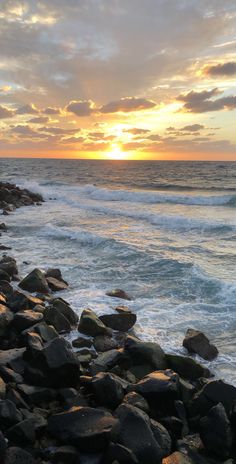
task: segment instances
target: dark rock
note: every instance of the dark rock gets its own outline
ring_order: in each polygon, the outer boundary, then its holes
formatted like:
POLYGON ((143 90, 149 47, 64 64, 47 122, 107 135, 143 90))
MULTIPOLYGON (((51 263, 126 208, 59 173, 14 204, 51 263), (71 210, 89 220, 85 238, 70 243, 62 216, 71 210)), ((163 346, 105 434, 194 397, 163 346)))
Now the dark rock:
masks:
POLYGON ((7 227, 5 223, 0 223, 0 230, 6 232, 7 231, 7 227))
POLYGON ((92 378, 92 386, 96 401, 100 405, 105 406, 111 409, 115 408, 121 403, 125 393, 128 386, 128 382, 113 374, 109 373, 100 372, 92 378))
POLYGON ((63 463, 70 464, 79 464, 80 462, 80 457, 76 448, 71 446, 65 446, 58 447, 53 454, 52 458, 53 462, 61 464, 63 463))
POLYGON ((226 383, 221 380, 213 380, 207 382, 202 388, 201 390, 194 395, 191 406, 191 416, 202 415, 206 415, 211 408, 221 402, 225 408, 227 413, 231 412, 233 405, 236 400, 236 388, 233 386, 226 383))
POLYGON ((75 312, 65 300, 61 298, 57 298, 52 301, 52 306, 60 312, 66 318, 67 318, 71 325, 71 326, 75 326, 78 322, 78 317, 76 313, 75 312))
POLYGON ((22 408, 29 409, 29 408, 28 404, 24 401, 20 394, 13 388, 8 388, 7 395, 7 399, 13 402, 17 407, 18 408, 22 408))
POLYGON ((99 354, 99 356, 91 363, 90 368, 92 375, 95 375, 100 372, 105 372, 109 370, 119 363, 123 360, 124 356, 123 352, 121 350, 117 350, 113 349, 115 350, 110 350, 106 352, 99 354))
POLYGON ((23 398, 30 404, 35 405, 39 405, 43 403, 49 403, 49 402, 54 400, 56 396, 56 394, 55 390, 49 388, 34 386, 25 384, 21 384, 19 385, 18 386, 18 390, 23 398))
POLYGON ((9 447, 6 452, 4 463, 5 464, 36 464, 36 462, 32 455, 23 449, 18 447, 9 447))
POLYGON ((225 458, 229 457, 232 445, 232 441, 233 439, 229 420, 227 416, 223 405, 220 403, 212 408, 211 408, 207 415, 201 419, 200 424, 200 435, 203 443, 207 451, 216 455, 221 458, 225 458))
POLYGON ((7 400, 4 400, 0 401, 0 427, 3 428, 8 428, 15 424, 23 420, 22 414, 16 407, 14 403, 12 401, 5 399, 7 400))
POLYGON ((162 464, 194 464, 192 460, 186 455, 178 451, 176 451, 170 455, 162 460, 162 464))
POLYGON ((43 315, 32 310, 26 310, 24 311, 20 311, 15 314, 14 319, 12 324, 16 329, 16 330, 20 332, 28 328, 33 326, 33 325, 42 321, 43 319, 43 315))
MULTIPOLYGON (((63 338, 59 337, 54 339, 46 344, 42 350, 39 350, 37 354, 31 358, 30 353, 28 353, 30 362, 33 368, 39 369, 43 374, 41 379, 44 386, 50 386, 58 388, 76 386, 78 382, 80 373, 79 363, 71 348, 71 345, 63 338)), ((28 382, 30 379, 30 373, 28 373, 28 382)), ((32 384, 34 384, 34 378, 32 378, 32 384)))
POLYGON ((42 300, 36 297, 34 297, 30 295, 26 295, 23 293, 16 290, 15 290, 8 300, 8 305, 12 311, 17 312, 23 310, 30 309, 34 309, 36 305, 40 304, 44 304, 42 300))
POLYGON ((123 399, 123 403, 128 404, 132 406, 134 406, 142 410, 146 413, 148 414, 149 412, 149 407, 148 403, 143 396, 142 396, 135 392, 128 392, 123 399))
POLYGON ((123 312, 125 313, 114 314, 104 315, 100 316, 101 321, 108 327, 112 328, 111 329, 123 332, 126 332, 132 328, 135 323, 137 318, 136 314, 130 312, 128 313, 123 312))
POLYGON ((46 271, 45 276, 46 278, 51 277, 52 277, 58 280, 59 281, 63 282, 68 285, 68 283, 63 279, 62 274, 60 269, 56 268, 51 268, 46 271))
POLYGON ((85 309, 82 313, 80 319, 78 328, 79 332, 83 333, 87 335, 95 337, 95 336, 103 334, 108 334, 109 330, 101 320, 96 314, 95 312, 89 309, 85 309))
POLYGON ((1 400, 3 398, 5 398, 6 392, 6 385, 3 379, 0 376, 0 396, 1 400))
POLYGON ((0 366, 0 375, 4 381, 5 382, 7 383, 12 382, 17 384, 18 383, 22 383, 23 381, 23 377, 18 373, 17 373, 13 370, 5 366, 0 366))
POLYGON ((210 377, 210 371, 192 359, 191 358, 182 356, 167 354, 166 357, 168 364, 168 366, 176 372, 182 377, 189 380, 196 380, 201 377, 210 377))
POLYGON ((4 436, 0 430, 0 462, 1 462, 5 454, 7 447, 7 443, 4 436))
POLYGON ((0 261, 0 270, 3 271, 4 271, 11 277, 18 274, 18 270, 16 262, 14 258, 8 256, 4 256, 0 261))
POLYGON ((123 290, 121 289, 115 289, 107 292, 106 291, 106 295, 109 296, 122 299, 131 300, 133 299, 123 290))
POLYGON ((71 325, 69 321, 58 309, 51 305, 46 308, 44 314, 44 318, 47 323, 55 328, 58 333, 69 332, 71 329, 71 325))
POLYGON ((0 268, 0 280, 4 280, 8 282, 12 281, 11 280, 11 279, 8 273, 4 270, 0 268))
POLYGON ((46 277, 46 280, 50 289, 55 292, 64 290, 68 288, 68 285, 62 281, 57 279, 53 277, 46 277))
POLYGON ((12 248, 8 246, 0 244, 0 250, 6 251, 7 250, 11 250, 12 248))
POLYGON ((80 451, 89 452, 95 452, 104 450, 110 440, 111 431, 117 421, 111 414, 103 410, 86 407, 74 407, 68 411, 50 416, 48 423, 48 431, 60 441, 77 447, 80 451))
POLYGON ((136 457, 139 464, 147 464, 145 463, 155 464, 161 462, 162 452, 161 448, 156 440, 153 432, 152 432, 150 420, 148 416, 144 412, 139 409, 129 405, 122 404, 116 411, 116 416, 119 420, 113 429, 112 434, 112 441, 130 449, 136 457))
POLYGON ((163 458, 166 456, 168 456, 171 451, 172 447, 172 441, 169 433, 165 427, 162 424, 152 419, 150 421, 151 429, 158 444, 159 444, 161 451, 161 458, 163 458))
POLYGON ((19 286, 23 289, 27 291, 32 292, 48 293, 49 289, 47 281, 44 274, 43 275, 42 271, 36 268, 22 280, 19 284, 19 286))
POLYGON ((183 423, 181 419, 175 416, 166 416, 161 419, 162 424, 163 424, 168 431, 174 442, 175 442, 181 438, 182 438, 183 434, 183 423))
POLYGON ((6 336, 10 325, 12 321, 14 316, 12 312, 4 305, 0 304, 0 337, 4 337, 6 336))
POLYGON ((6 296, 10 296, 13 292, 14 291, 13 288, 7 280, 0 280, 0 292, 3 292, 6 296))
POLYGON ((25 348, 15 348, 17 349, 4 350, 0 351, 0 365, 7 366, 5 365, 11 366, 11 363, 19 359, 21 359, 25 351, 25 348))
POLYGON ((117 312, 122 314, 125 313, 130 313, 131 311, 129 307, 127 306, 121 305, 117 305, 119 306, 115 307, 115 311, 117 311, 117 312))
POLYGON ((59 335, 55 328, 53 326, 49 325, 47 325, 44 321, 40 323, 33 327, 34 331, 39 334, 41 338, 44 342, 48 342, 58 337, 59 337, 59 335))
POLYGON ((131 366, 130 370, 137 378, 141 379, 147 374, 157 370, 165 369, 167 367, 166 358, 165 354, 161 347, 156 343, 148 342, 142 342, 134 337, 128 336, 125 343, 125 351, 126 355, 130 358, 132 367, 131 366))
POLYGON ((103 352, 111 350, 119 347, 119 343, 114 339, 106 335, 100 335, 94 338, 94 340, 93 345, 94 343, 94 348, 99 352, 103 352))
POLYGON ((35 424, 33 419, 26 419, 11 427, 7 432, 7 437, 10 442, 15 444, 18 445, 30 445, 34 443, 35 441, 35 424))
POLYGON ((117 463, 122 464, 139 464, 139 462, 133 452, 129 449, 128 448, 117 443, 113 443, 111 442, 108 447, 104 457, 103 459, 103 463, 106 464, 113 464, 117 462, 117 463))
POLYGON ((81 337, 77 337, 79 338, 73 340, 72 342, 72 346, 74 346, 76 348, 81 348, 86 347, 91 348, 93 344, 92 340, 88 338, 81 337))
POLYGON ((185 338, 183 341, 183 346, 191 353, 195 353, 207 360, 211 360, 215 358, 218 354, 218 350, 217 349, 214 345, 210 343, 208 338, 205 335, 205 334, 197 330, 193 329, 188 329, 186 333, 185 338))

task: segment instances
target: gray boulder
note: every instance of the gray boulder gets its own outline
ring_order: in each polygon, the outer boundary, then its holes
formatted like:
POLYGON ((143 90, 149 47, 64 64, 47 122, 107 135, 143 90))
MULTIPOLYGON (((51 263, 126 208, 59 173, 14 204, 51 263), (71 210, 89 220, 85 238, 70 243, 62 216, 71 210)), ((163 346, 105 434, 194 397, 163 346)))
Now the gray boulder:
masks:
POLYGON ((85 309, 82 313, 80 319, 78 329, 78 331, 87 335, 92 336, 94 337, 98 335, 110 333, 109 330, 101 320, 96 314, 95 312, 90 309, 85 309))
POLYGON ((137 317, 136 314, 129 312, 123 312, 123 313, 104 315, 100 316, 101 321, 108 327, 109 327, 114 330, 118 331, 125 332, 129 331, 134 325, 136 321, 137 317))
POLYGON ((44 274, 43 273, 40 269, 35 268, 32 272, 27 275, 19 284, 20 285, 18 286, 24 290, 31 292, 48 293, 49 291, 49 287, 46 279, 44 274))
POLYGON ((187 330, 185 337, 183 341, 183 346, 191 353, 195 353, 197 354, 204 359, 209 360, 211 360, 218 356, 218 351, 216 347, 212 344, 211 344, 209 340, 204 333, 197 330, 191 328, 187 330))

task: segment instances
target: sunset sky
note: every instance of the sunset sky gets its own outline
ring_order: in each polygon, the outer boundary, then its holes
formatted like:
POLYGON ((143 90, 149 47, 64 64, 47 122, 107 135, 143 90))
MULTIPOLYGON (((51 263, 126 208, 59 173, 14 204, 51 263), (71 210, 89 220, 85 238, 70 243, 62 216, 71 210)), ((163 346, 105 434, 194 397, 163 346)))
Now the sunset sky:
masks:
POLYGON ((120 159, 163 159, 236 160, 236 0, 230 0, 5 0, 0 1, 0 156, 91 158, 120 159))

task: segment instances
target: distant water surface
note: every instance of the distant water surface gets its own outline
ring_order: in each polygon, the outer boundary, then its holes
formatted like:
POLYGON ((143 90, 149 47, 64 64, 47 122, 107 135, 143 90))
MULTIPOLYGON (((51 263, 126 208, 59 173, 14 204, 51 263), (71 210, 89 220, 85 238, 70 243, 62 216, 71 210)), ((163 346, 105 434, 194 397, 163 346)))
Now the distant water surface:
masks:
POLYGON ((70 290, 62 295, 71 302, 77 312, 88 306, 100 313, 110 312, 116 302, 104 294, 106 290, 117 287, 123 288, 135 298, 129 305, 138 315, 137 332, 143 339, 157 341, 169 352, 185 353, 182 342, 186 329, 191 327, 203 330, 219 348, 220 356, 210 365, 215 373, 236 385, 236 163, 108 161, 16 159, 0 159, 1 180, 14 182, 42 194, 47 201, 40 207, 23 207, 5 219, 10 228, 10 236, 1 237, 1 242, 12 246, 12 252, 19 262, 22 276, 36 266, 43 268, 59 266, 71 285, 70 290))

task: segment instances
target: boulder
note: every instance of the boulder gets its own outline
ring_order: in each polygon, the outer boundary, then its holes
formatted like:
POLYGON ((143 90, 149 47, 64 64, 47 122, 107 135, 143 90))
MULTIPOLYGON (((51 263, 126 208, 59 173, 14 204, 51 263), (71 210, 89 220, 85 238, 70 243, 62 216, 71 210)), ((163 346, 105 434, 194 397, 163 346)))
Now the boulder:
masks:
POLYGON ((102 406, 106 406, 108 408, 113 409, 117 407, 121 403, 126 391, 128 386, 128 382, 127 382, 116 375, 111 373, 101 372, 97 374, 92 378, 92 387, 96 402, 97 403, 102 406))
POLYGON ((6 384, 7 383, 21 383, 23 382, 23 378, 19 373, 13 372, 15 371, 5 366, 0 366, 0 375, 6 384))
POLYGON ((4 337, 6 336, 10 325, 12 321, 14 316, 12 312, 9 309, 9 308, 4 305, 0 304, 0 337, 4 337))
POLYGON ((4 256, 0 261, 0 270, 3 271, 4 271, 11 277, 18 274, 18 270, 16 262, 14 258, 8 256, 4 256))
POLYGON ((133 391, 126 394, 123 399, 123 403, 128 404, 132 406, 134 406, 142 410, 146 413, 148 414, 149 412, 149 407, 148 403, 144 397, 137 393, 133 391))
POLYGON ((8 282, 12 281, 11 280, 10 275, 4 270, 0 268, 0 280, 4 280, 8 282))
POLYGON ((130 449, 137 459, 139 464, 156 464, 161 461, 162 451, 160 445, 156 440, 153 431, 152 431, 149 417, 141 410, 130 405, 121 404, 117 409, 115 415, 119 419, 112 432, 112 441, 130 449))
POLYGON ((88 407, 74 407, 67 411, 57 414, 51 416, 48 421, 48 431, 61 442, 67 444, 77 447, 80 451, 90 453, 102 451, 106 448, 109 443, 112 429, 117 422, 117 420, 109 413, 101 409, 96 409, 88 407))
POLYGON ((37 374, 41 380, 41 386, 46 386, 58 388, 67 387, 73 387, 78 384, 80 372, 80 366, 75 354, 72 350, 70 345, 64 338, 58 337, 47 343, 43 348, 33 355, 27 350, 28 360, 32 370, 28 371, 27 380, 34 385, 36 381, 36 377, 34 377, 32 369, 36 369, 40 371, 37 374))
POLYGON ((107 296, 109 296, 122 299, 131 300, 133 299, 123 290, 121 289, 114 289, 112 290, 111 290, 107 292, 106 293, 107 296))
POLYGON ((36 464, 36 461, 30 453, 23 449, 18 447, 9 447, 6 452, 4 463, 5 464, 36 464))
POLYGON ((161 451, 161 458, 163 458, 169 455, 171 451, 172 447, 172 442, 171 437, 169 433, 165 427, 160 423, 152 419, 150 419, 150 421, 151 429, 158 444, 159 444, 161 451))
POLYGON ((16 290, 15 290, 12 295, 8 298, 8 305, 10 309, 14 312, 16 312, 28 309, 34 309, 36 305, 40 304, 44 304, 42 300, 36 297, 34 297, 30 295, 26 295, 23 293, 16 290))
POLYGON ((105 352, 119 347, 119 344, 117 340, 106 335, 100 335, 96 337, 95 336, 93 344, 97 352, 105 352))
POLYGON ((41 338, 44 342, 48 342, 58 337, 59 337, 59 335, 55 328, 51 325, 46 324, 44 321, 40 323, 33 326, 33 330, 37 333, 38 333, 41 338))
POLYGON ((113 349, 100 354, 98 356, 91 364, 90 366, 90 370, 92 375, 95 375, 100 372, 105 372, 109 370, 121 362, 124 358, 124 353, 120 350, 113 349))
POLYGON ((52 306, 60 312, 66 318, 67 318, 71 325, 71 326, 75 326, 78 322, 78 316, 75 312, 65 300, 61 298, 57 298, 52 301, 52 306))
POLYGON ((80 461, 80 457, 78 453, 78 451, 75 447, 67 445, 63 446, 61 446, 57 448, 56 449, 53 453, 52 456, 53 463, 56 463, 60 464, 64 463, 69 464, 78 464, 82 461, 80 461))
POLYGON ((201 377, 210 377, 210 374, 211 375, 209 370, 198 363, 191 358, 188 357, 169 354, 168 355, 167 353, 166 358, 168 365, 168 367, 172 369, 185 379, 190 380, 196 380, 201 377))
POLYGON ((192 399, 190 411, 192 416, 196 416, 198 415, 205 416, 211 408, 221 402, 225 408, 227 413, 231 412, 233 405, 236 400, 236 387, 226 383, 221 380, 211 380, 204 384, 200 391, 197 392, 192 399))
POLYGON ((5 454, 7 447, 7 442, 2 432, 0 430, 0 462, 2 461, 4 456, 5 456, 5 454))
POLYGON ((19 284, 19 287, 27 291, 31 292, 48 293, 49 291, 49 287, 46 279, 45 276, 40 269, 35 268, 32 272, 25 277, 19 284))
POLYGON ((62 291, 68 288, 68 286, 65 282, 55 279, 57 278, 51 277, 46 277, 47 282, 50 289, 55 292, 58 291, 62 291))
POLYGON ((13 292, 14 291, 13 288, 10 283, 6 280, 4 280, 0 279, 0 292, 3 292, 7 297, 11 295, 13 292))
POLYGON ((9 441, 17 445, 30 445, 34 444, 35 440, 35 423, 34 419, 25 419, 8 429, 6 434, 9 441))
POLYGON ((3 428, 8 428, 15 424, 19 422, 23 419, 22 413, 18 410, 13 402, 7 399, 5 400, 0 401, 0 427, 3 428))
POLYGON ((1 350, 0 353, 0 365, 3 366, 10 366, 11 368, 11 364, 16 361, 21 360, 24 353, 26 349, 24 348, 14 348, 16 349, 5 350, 1 350))
POLYGON ((218 351, 216 347, 212 344, 211 344, 209 340, 204 333, 194 329, 188 329, 186 333, 185 337, 183 341, 183 346, 191 353, 195 353, 197 354, 204 359, 208 360, 212 360, 213 359, 218 355, 218 351))
POLYGON ((220 403, 210 409, 207 415, 201 419, 200 424, 200 435, 203 443, 207 451, 216 455, 221 458, 225 458, 229 457, 232 445, 233 439, 230 422, 227 416, 223 405, 220 403))
POLYGON ((85 348, 83 347, 91 348, 93 344, 93 341, 91 339, 82 337, 78 337, 78 338, 73 340, 72 342, 72 346, 76 348, 85 348))
POLYGON ((117 311, 117 312, 122 314, 125 313, 130 313, 131 311, 129 307, 124 305, 117 305, 119 306, 115 307, 115 311, 117 311))
POLYGON ((0 396, 1 400, 3 398, 5 398, 6 392, 6 385, 3 379, 0 376, 0 396))
POLYGON ((165 369, 167 367, 166 358, 165 354, 161 347, 156 343, 148 342, 142 342, 134 337, 132 336, 128 336, 125 343, 125 353, 129 358, 131 362, 131 366, 130 371, 139 379, 143 378, 147 374, 157 370, 165 369))
POLYGON ((139 462, 133 452, 128 448, 117 443, 113 443, 111 442, 108 447, 104 457, 103 458, 103 464, 112 464, 116 463, 123 464, 139 464, 139 462))
POLYGON ((69 332, 70 332, 71 328, 71 325, 69 321, 58 309, 51 305, 47 307, 46 308, 44 312, 44 318, 45 320, 48 324, 53 326, 58 333, 69 332))
POLYGON ((177 451, 176 451, 170 455, 162 460, 162 464, 195 464, 189 457, 181 452, 177 451))
POLYGON ((109 327, 114 330, 118 331, 125 332, 129 331, 134 325, 136 321, 137 317, 136 314, 129 312, 122 312, 124 313, 112 314, 104 315, 100 316, 101 321, 108 327, 109 327))
POLYGON ((45 276, 47 278, 51 277, 57 279, 57 280, 62 282, 68 285, 68 283, 63 279, 62 274, 60 269, 56 268, 51 268, 46 271, 45 276))
POLYGON ((41 313, 36 312, 32 310, 27 310, 23 311, 20 311, 15 314, 14 319, 12 323, 13 327, 15 327, 17 331, 21 332, 22 331, 31 327, 35 324, 41 322, 43 319, 43 314, 41 313))
POLYGON ((80 319, 78 329, 78 331, 87 335, 95 337, 95 336, 103 334, 107 334, 110 333, 109 330, 101 320, 96 314, 95 312, 89 309, 85 309, 82 313, 80 319))
POLYGON ((22 397, 26 401, 30 404, 35 405, 39 405, 43 403, 49 403, 54 400, 55 400, 56 396, 56 391, 50 388, 34 386, 25 384, 19 384, 17 388, 22 397))

